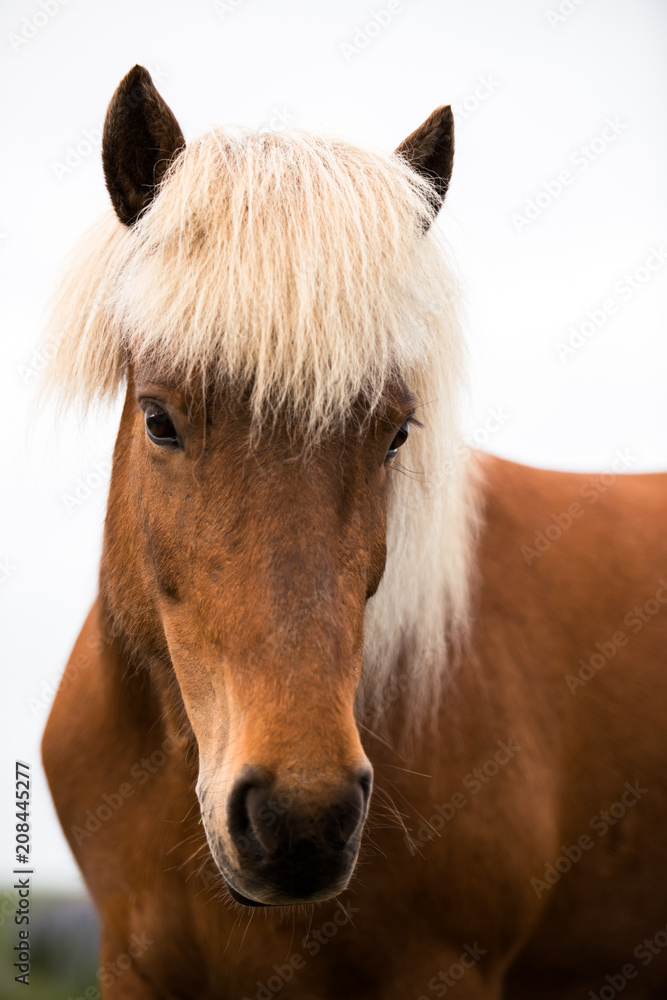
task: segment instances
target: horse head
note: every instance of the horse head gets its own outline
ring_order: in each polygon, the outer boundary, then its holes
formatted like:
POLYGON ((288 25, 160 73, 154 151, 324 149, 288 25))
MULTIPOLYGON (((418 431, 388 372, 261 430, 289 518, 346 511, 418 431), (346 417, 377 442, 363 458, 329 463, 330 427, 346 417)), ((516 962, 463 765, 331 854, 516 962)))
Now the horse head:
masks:
MULTIPOLYGON (((344 258, 351 245, 382 257, 385 218, 355 218, 354 196, 373 180, 354 176, 354 158, 335 174, 336 148, 267 134, 242 144, 217 133, 205 149, 185 146, 181 130, 144 69, 136 66, 121 83, 106 114, 102 161, 124 255, 110 295, 124 334, 122 361, 128 387, 113 464, 102 579, 108 607, 134 644, 139 659, 161 676, 165 697, 181 703, 199 749, 197 792, 209 847, 235 899, 248 905, 277 905, 326 900, 347 886, 355 865, 371 796, 372 774, 355 719, 355 700, 361 679, 366 605, 380 586, 387 556, 387 503, 399 448, 407 442, 418 404, 396 346, 381 340, 383 319, 367 262, 344 258), (360 312, 368 312, 357 338, 345 331, 346 291, 356 280, 360 312)), ((452 114, 440 108, 387 161, 386 172, 401 178, 402 196, 388 189, 372 195, 394 224, 404 226, 405 254, 415 253, 446 193, 453 157, 452 114)), ((422 324, 409 349, 422 366, 428 337, 422 324)), ((401 262, 388 255, 389 281, 402 285, 401 262)))

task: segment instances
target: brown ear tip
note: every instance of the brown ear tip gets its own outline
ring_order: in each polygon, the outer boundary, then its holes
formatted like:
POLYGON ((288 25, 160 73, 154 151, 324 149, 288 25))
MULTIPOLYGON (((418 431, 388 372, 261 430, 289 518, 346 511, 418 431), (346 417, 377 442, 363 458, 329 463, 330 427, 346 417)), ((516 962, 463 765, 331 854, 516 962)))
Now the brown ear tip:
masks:
POLYGON ((124 77, 122 83, 123 85, 132 86, 136 85, 140 83, 152 84, 152 79, 147 69, 142 64, 135 64, 124 77))
POLYGON ((449 121, 453 121, 453 113, 451 105, 442 105, 435 110, 434 115, 438 117, 442 123, 449 121))

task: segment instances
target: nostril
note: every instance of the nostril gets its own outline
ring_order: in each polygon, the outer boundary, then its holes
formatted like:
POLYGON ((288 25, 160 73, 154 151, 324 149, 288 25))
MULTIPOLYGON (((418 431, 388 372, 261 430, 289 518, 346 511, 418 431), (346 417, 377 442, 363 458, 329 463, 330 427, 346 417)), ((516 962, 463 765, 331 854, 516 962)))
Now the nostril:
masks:
POLYGON ((258 855, 269 849, 264 836, 259 836, 257 817, 268 796, 269 778, 253 768, 246 768, 241 776, 235 783, 228 800, 228 826, 230 835, 237 850, 241 855, 258 855))
POLYGON ((339 800, 330 813, 329 836, 343 846, 356 839, 365 822, 372 785, 372 770, 369 766, 359 770, 354 780, 342 794, 339 800))
POLYGON ((363 792, 360 783, 354 783, 344 794, 339 802, 332 810, 330 827, 333 835, 332 839, 336 840, 342 845, 348 844, 360 826, 365 813, 365 804, 363 792))
POLYGON ((253 835, 267 854, 272 854, 279 847, 279 840, 276 831, 279 812, 283 811, 271 798, 268 788, 253 786, 248 789, 246 800, 246 805, 249 821, 253 835))
POLYGON ((357 776, 357 780, 361 788, 364 799, 364 807, 367 809, 372 789, 373 777, 373 771, 371 766, 367 765, 359 770, 357 776))
POLYGON ((307 802, 285 791, 277 792, 273 778, 269 773, 252 767, 246 767, 233 786, 228 802, 228 827, 230 836, 239 855, 248 861, 265 862, 282 854, 307 849, 341 851, 349 845, 356 845, 366 818, 372 786, 373 769, 367 766, 359 769, 339 791, 335 799, 307 802))

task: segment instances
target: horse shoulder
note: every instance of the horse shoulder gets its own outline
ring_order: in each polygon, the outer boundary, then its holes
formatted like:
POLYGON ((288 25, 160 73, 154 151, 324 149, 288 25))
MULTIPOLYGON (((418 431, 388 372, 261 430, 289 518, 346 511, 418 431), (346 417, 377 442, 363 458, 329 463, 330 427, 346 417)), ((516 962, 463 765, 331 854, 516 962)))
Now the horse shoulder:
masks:
POLYGON ((106 755, 109 749, 105 731, 104 680, 104 644, 100 627, 98 602, 96 601, 90 611, 74 646, 60 681, 42 739, 42 759, 51 790, 64 831, 71 843, 68 821, 75 811, 82 794, 82 770, 87 772, 86 788, 92 782, 103 781, 109 765, 106 755))

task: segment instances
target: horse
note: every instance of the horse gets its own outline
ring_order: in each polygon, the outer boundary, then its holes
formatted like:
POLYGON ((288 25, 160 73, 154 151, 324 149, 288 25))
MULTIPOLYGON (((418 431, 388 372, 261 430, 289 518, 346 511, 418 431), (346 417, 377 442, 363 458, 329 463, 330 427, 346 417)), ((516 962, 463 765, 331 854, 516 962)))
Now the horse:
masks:
POLYGON ((100 984, 107 1000, 332 1000, 343 997, 391 1000, 566 1000, 664 998, 667 988, 667 729, 665 725, 667 646, 667 474, 624 474, 621 459, 601 478, 525 467, 469 448, 459 427, 465 363, 458 277, 435 219, 450 185, 454 148, 452 109, 441 106, 391 154, 302 130, 216 128, 189 142, 145 69, 135 65, 110 100, 103 131, 103 166, 112 209, 85 237, 64 272, 48 333, 58 344, 48 381, 61 402, 87 407, 125 393, 111 476, 97 596, 69 660, 43 735, 43 761, 60 822, 101 918, 100 984))

